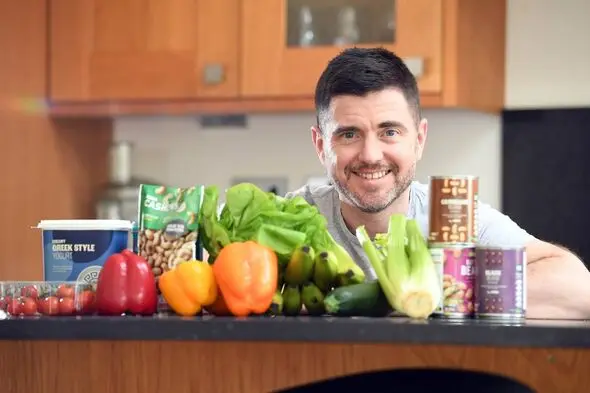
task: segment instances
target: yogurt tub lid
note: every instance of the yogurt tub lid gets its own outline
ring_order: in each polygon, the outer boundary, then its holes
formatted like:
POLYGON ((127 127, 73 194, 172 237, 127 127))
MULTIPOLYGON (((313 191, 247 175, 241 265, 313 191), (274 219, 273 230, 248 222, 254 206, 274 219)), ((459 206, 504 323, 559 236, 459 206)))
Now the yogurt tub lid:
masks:
POLYGON ((44 220, 40 221, 36 228, 44 230, 131 230, 133 225, 131 221, 125 220, 94 219, 93 219, 80 219, 76 220, 44 220))

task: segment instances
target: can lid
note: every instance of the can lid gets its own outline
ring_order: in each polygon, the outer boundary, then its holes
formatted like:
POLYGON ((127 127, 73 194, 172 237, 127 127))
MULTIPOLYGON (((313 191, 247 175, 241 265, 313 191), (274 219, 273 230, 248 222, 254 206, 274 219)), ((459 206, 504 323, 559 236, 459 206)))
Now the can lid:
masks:
POLYGON ((455 174, 453 175, 432 175, 427 177, 430 179, 438 179, 459 180, 463 179, 468 180, 472 180, 479 179, 479 176, 475 175, 469 175, 455 174))
POLYGON ((72 220, 44 220, 40 221, 36 228, 44 230, 131 230, 132 226, 132 222, 127 220, 101 219, 76 219, 72 220))
POLYGON ((494 245, 479 245, 475 248, 478 250, 485 251, 487 250, 492 251, 509 251, 513 250, 518 251, 523 250, 527 247, 525 245, 521 245, 517 244, 511 245, 508 244, 504 245, 500 244, 494 245))

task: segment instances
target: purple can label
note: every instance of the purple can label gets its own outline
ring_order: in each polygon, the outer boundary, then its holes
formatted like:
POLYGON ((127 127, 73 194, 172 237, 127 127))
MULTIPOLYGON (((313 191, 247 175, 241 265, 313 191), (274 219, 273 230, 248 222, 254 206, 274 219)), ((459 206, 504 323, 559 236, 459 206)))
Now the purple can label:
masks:
POLYGON ((476 279, 477 283, 475 301, 476 315, 484 317, 513 318, 524 318, 526 313, 526 254, 523 247, 506 248, 502 247, 477 247, 476 252, 477 267, 476 272, 476 279))
POLYGON ((439 309, 435 311, 435 314, 451 317, 470 317, 474 315, 475 268, 475 247, 470 245, 453 245, 451 246, 431 247, 431 254, 436 267, 437 265, 441 276, 442 286, 442 297, 439 309))

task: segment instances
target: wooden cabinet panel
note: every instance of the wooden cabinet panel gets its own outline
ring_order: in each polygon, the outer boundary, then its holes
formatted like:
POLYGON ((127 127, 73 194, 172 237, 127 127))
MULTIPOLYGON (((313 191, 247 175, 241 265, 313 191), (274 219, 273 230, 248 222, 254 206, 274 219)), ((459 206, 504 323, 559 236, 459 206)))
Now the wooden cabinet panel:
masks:
MULTIPOLYGON (((287 23, 294 22, 294 18, 286 13, 298 11, 289 6, 289 0, 242 0, 242 9, 243 21, 241 39, 241 87, 242 95, 246 97, 287 97, 308 96, 312 94, 317 80, 328 61, 349 45, 339 46, 335 45, 287 46, 287 35, 290 28, 287 23)), ((393 51, 401 57, 422 59, 424 66, 424 74, 417 79, 422 92, 439 92, 442 87, 442 48, 443 0, 389 0, 393 6, 387 9, 394 13, 391 17, 394 34, 389 42, 360 42, 355 46, 383 46, 393 51)), ((370 0, 349 2, 353 5, 370 7, 370 0)), ((341 3, 340 11, 347 6, 347 0, 331 0, 324 3, 341 3)), ((325 21, 313 19, 312 31, 325 21)), ((339 7, 333 7, 334 11, 338 13, 339 7)), ((372 2, 376 5, 381 2, 372 2)))
POLYGON ((50 96, 52 100, 51 112, 57 116, 92 116, 134 114, 186 114, 291 112, 313 110, 313 96, 316 83, 326 64, 344 48, 353 45, 367 47, 384 46, 402 57, 417 74, 422 106, 426 108, 462 108, 496 113, 504 107, 506 0, 215 0, 51 0, 50 96), (310 22, 314 33, 308 35, 310 22))
POLYGON ((190 99, 204 97, 235 97, 238 93, 238 13, 237 0, 217 0, 213 2, 204 0, 51 0, 51 61, 50 74, 51 82, 50 97, 55 101, 190 99))
POLYGON ((108 181, 108 153, 112 138, 112 123, 110 119, 79 119, 55 121, 49 117, 43 98, 46 94, 47 80, 47 15, 46 2, 37 0, 0 1, 0 47, 7 56, 0 61, 0 121, 3 139, 0 151, 0 164, 2 168, 2 191, 0 195, 1 216, 5 224, 0 229, 0 280, 43 280, 42 243, 40 232, 30 228, 43 219, 77 219, 94 217, 96 197, 108 181))

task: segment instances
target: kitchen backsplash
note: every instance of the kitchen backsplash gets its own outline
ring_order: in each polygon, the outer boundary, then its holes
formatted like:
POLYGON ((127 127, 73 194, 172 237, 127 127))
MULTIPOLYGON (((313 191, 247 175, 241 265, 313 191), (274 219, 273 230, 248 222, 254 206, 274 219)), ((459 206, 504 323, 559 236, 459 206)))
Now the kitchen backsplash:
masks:
MULTIPOLYGON (((123 117, 116 121, 115 140, 126 140, 133 143, 133 172, 135 176, 154 179, 171 185, 182 186, 194 184, 216 184, 224 188, 230 185, 233 178, 256 177, 286 177, 287 188, 291 190, 301 186, 311 177, 322 176, 324 172, 318 160, 311 141, 310 130, 314 117, 312 113, 281 115, 252 115, 248 117, 248 125, 244 129, 220 128, 202 129, 196 117, 123 117)), ((428 110, 423 114, 429 119, 429 129, 425 154, 417 169, 417 179, 426 182, 429 175, 472 174, 480 176, 480 199, 496 207, 500 207, 500 120, 498 116, 458 110, 428 110)))

